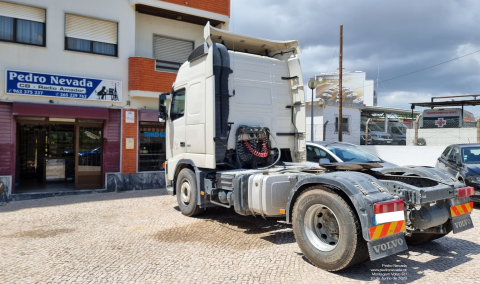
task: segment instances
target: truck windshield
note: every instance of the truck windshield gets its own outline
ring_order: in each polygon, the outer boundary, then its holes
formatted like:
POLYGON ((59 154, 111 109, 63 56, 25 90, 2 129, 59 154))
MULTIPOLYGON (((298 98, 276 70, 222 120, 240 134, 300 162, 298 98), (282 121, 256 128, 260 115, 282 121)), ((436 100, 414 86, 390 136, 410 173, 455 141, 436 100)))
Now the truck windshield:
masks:
POLYGON ((344 162, 361 162, 365 163, 374 162, 382 162, 384 161, 374 155, 358 146, 338 143, 327 145, 327 149, 332 152, 344 162))
POLYGON ((461 150, 461 154, 463 162, 467 164, 480 164, 480 147, 469 147, 465 148, 462 148, 461 150))

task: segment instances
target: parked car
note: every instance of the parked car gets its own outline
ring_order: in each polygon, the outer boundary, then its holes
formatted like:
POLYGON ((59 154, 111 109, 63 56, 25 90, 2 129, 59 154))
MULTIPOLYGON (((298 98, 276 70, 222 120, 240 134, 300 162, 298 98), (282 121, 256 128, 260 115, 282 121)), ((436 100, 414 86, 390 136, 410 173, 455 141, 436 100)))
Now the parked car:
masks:
POLYGON ((387 128, 386 130, 385 127, 384 119, 383 119, 376 124, 382 131, 386 131, 388 133, 392 136, 393 140, 392 144, 397 145, 406 145, 406 138, 407 126, 399 121, 399 120, 392 119, 388 119, 387 128))
POLYGON ((362 148, 362 147, 352 144, 344 142, 306 142, 307 154, 307 162, 308 166, 317 166, 323 163, 350 162, 373 163, 379 163, 385 168, 397 166, 395 164, 387 162, 362 148))
MULTIPOLYGON (((365 131, 361 131, 360 134, 361 135, 360 138, 360 145, 364 145, 366 144, 365 141, 366 143, 365 131)), ((371 135, 368 135, 368 145, 371 145, 373 141, 371 135)))
POLYGON ((480 201, 480 144, 455 144, 447 147, 446 148, 436 162, 436 167, 446 170, 468 186, 472 186, 475 190, 475 194, 470 197, 473 200, 480 201))
MULTIPOLYGON (((373 122, 370 122, 368 126, 369 141, 371 137, 372 143, 369 142, 368 144, 381 145, 391 145, 393 141, 392 136, 388 133, 382 130, 378 125, 373 122)), ((366 126, 366 120, 361 120, 361 135, 365 136, 366 126)))

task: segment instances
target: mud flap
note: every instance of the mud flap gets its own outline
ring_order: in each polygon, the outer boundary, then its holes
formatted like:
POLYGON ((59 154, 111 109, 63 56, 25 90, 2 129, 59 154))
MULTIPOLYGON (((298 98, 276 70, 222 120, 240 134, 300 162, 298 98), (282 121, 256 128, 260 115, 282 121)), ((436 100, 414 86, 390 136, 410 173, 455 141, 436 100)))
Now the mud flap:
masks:
POLYGON ((471 219, 470 214, 465 214, 463 215, 462 215, 452 218, 451 222, 453 229, 453 233, 456 234, 465 231, 469 229, 474 228, 473 223, 471 219))
POLYGON ((408 249, 403 232, 374 240, 368 242, 368 248, 371 261, 375 260, 404 251, 408 249))

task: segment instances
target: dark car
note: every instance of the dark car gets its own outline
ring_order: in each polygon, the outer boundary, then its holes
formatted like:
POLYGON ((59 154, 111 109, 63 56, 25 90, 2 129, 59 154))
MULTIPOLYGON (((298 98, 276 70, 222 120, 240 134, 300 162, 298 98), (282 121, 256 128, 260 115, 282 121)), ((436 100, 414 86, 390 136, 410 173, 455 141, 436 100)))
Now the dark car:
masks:
POLYGON ((436 167, 446 170, 468 186, 474 187, 476 193, 470 198, 473 200, 480 201, 480 144, 455 144, 447 147, 439 158, 436 163, 436 167))

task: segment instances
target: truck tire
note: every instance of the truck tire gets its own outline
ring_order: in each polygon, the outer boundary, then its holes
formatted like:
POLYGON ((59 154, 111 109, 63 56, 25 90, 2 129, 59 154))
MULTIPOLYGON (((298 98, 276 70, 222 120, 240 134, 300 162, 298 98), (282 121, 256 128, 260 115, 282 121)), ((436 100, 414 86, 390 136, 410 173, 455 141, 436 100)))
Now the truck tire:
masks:
POLYGON ((196 216, 202 214, 205 210, 201 208, 197 204, 197 192, 196 178, 194 172, 187 168, 183 168, 180 172, 176 179, 177 180, 176 185, 177 192, 176 193, 178 206, 183 215, 191 217, 196 216))
POLYGON ((369 257, 367 244, 362 235, 361 225, 353 209, 345 202, 341 196, 326 188, 318 186, 314 186, 306 189, 297 199, 293 210, 293 229, 296 240, 301 250, 305 256, 311 263, 320 268, 329 271, 338 271, 358 263, 365 261, 369 257))

